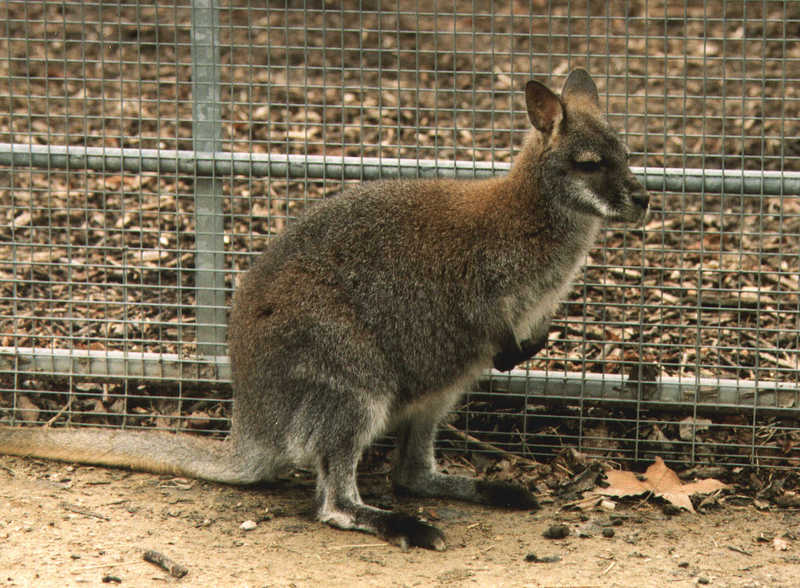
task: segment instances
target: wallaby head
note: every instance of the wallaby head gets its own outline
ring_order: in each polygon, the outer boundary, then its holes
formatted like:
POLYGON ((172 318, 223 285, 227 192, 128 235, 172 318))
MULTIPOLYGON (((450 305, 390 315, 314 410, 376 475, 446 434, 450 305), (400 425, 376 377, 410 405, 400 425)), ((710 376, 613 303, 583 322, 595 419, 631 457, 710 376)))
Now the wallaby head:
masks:
POLYGON ((609 125, 600 107, 597 87, 586 70, 576 69, 567 78, 560 97, 539 82, 529 81, 526 86, 525 94, 528 113, 540 151, 535 170, 529 170, 539 178, 539 192, 551 205, 570 208, 578 212, 611 220, 641 222, 647 211, 649 196, 643 187, 634 177, 628 166, 628 149, 609 125))

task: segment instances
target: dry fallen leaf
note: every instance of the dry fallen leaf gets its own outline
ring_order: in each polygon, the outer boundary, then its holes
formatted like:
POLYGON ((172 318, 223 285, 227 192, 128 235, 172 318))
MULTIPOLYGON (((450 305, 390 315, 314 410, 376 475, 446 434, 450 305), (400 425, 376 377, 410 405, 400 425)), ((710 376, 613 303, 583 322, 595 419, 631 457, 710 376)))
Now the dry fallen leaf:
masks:
POLYGON ((644 475, 638 475, 628 471, 610 470, 605 472, 609 487, 597 489, 595 493, 608 496, 635 496, 651 492, 654 496, 663 498, 678 507, 695 513, 690 497, 696 494, 707 494, 725 488, 725 484, 713 478, 702 479, 694 482, 682 483, 676 473, 668 467, 660 457, 656 457, 654 462, 647 470, 644 475))
POLYGON ((795 507, 800 506, 800 495, 796 492, 788 490, 784 490, 782 494, 775 498, 775 502, 780 506, 785 507, 795 507))
POLYGON ((694 439, 696 434, 700 432, 708 431, 712 423, 711 419, 695 418, 690 416, 685 418, 679 422, 679 435, 681 439, 689 441, 694 439))
POLYGON ((38 420, 40 413, 40 408, 26 395, 22 394, 17 397, 17 418, 24 421, 34 422, 38 420))

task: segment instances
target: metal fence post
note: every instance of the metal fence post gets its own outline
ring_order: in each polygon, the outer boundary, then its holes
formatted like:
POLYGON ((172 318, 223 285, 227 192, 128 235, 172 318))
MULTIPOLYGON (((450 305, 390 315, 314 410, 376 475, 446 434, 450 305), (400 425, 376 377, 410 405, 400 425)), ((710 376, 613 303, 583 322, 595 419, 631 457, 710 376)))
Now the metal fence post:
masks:
MULTIPOLYGON (((208 356, 224 355, 225 327, 226 321, 224 279, 224 220, 222 208, 222 181, 212 172, 209 178, 195 173, 196 257, 196 297, 197 347, 199 353, 208 356)), ((218 9, 216 0, 192 0, 192 50, 193 120, 193 140, 194 150, 200 160, 202 154, 208 154, 209 158, 220 149, 221 129, 219 52, 218 39, 218 9)))

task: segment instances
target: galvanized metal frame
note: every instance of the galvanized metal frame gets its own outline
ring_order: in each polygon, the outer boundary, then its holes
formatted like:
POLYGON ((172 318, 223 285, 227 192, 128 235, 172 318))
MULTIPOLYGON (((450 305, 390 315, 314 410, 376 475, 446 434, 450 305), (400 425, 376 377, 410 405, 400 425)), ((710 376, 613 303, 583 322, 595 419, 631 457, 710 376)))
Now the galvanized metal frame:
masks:
MULTIPOLYGON (((198 351, 203 355, 215 356, 224 354, 225 344, 225 292, 224 275, 225 269, 223 236, 224 230, 222 183, 212 169, 212 174, 197 174, 195 193, 196 212, 197 322, 198 351)), ((192 133, 195 153, 214 153, 220 150, 222 132, 220 94, 220 54, 218 36, 219 25, 218 16, 219 8, 215 0, 192 0, 192 46, 193 118, 192 133)))
MULTIPOLYGON (((230 289, 224 278, 231 270, 225 243, 224 183, 236 177, 284 179, 306 181, 321 180, 323 186, 339 186, 341 182, 382 177, 483 176, 504 172, 509 166, 507 162, 452 159, 451 148, 435 142, 431 149, 409 143, 411 157, 351 156, 328 152, 328 143, 318 144, 306 134, 300 143, 304 153, 278 152, 274 147, 267 153, 226 150, 222 129, 223 85, 220 80, 225 68, 220 55, 221 12, 239 7, 221 7, 213 0, 193 0, 191 5, 192 127, 192 149, 109 147, 58 144, 64 138, 48 128, 46 145, 0 141, 0 165, 17 174, 22 169, 38 169, 48 174, 94 170, 104 173, 158 173, 190 176, 194 179, 195 217, 194 291, 196 296, 194 329, 197 354, 192 355, 125 350, 0 346, 0 373, 10 374, 14 381, 3 390, 21 391, 20 382, 29 377, 63 380, 71 387, 82 380, 123 382, 126 387, 137 382, 175 383, 179 387, 226 386, 229 381, 228 363, 224 355, 225 298, 230 289)), ((472 12, 457 9, 455 0, 452 5, 436 4, 433 10, 391 10, 393 15, 408 22, 392 31, 381 26, 370 28, 362 11, 341 8, 338 15, 346 24, 338 33, 312 23, 315 9, 286 10, 301 19, 302 31, 322 38, 321 44, 313 45, 287 37, 301 28, 272 28, 269 33, 280 37, 277 44, 302 54, 305 65, 315 56, 322 56, 322 65, 310 65, 330 75, 338 73, 337 60, 345 61, 345 43, 340 49, 329 37, 358 33, 358 51, 370 51, 380 59, 397 59, 396 74, 406 76, 406 85, 388 86, 363 65, 356 73, 361 88, 376 95, 379 109, 391 102, 402 108, 403 92, 411 91, 416 98, 461 73, 455 64, 423 65, 422 52, 415 52, 413 68, 403 69, 392 47, 400 47, 402 35, 439 30, 439 20, 453 16, 453 31, 433 36, 434 54, 445 53, 468 36, 470 56, 488 58, 491 65, 487 72, 472 70, 473 77, 501 70, 502 61, 518 54, 514 34, 503 28, 507 19, 531 18, 530 39, 547 41, 546 72, 554 71, 564 60, 574 60, 577 54, 570 44, 570 34, 534 29, 534 16, 516 15, 512 5, 507 16, 473 6, 472 12), (459 30, 456 19, 471 19, 472 32, 459 30), (366 34, 377 34, 379 44, 366 46, 366 34), (483 45, 484 34, 491 44, 483 45)), ((599 402, 609 406, 625 405, 635 407, 637 428, 653 421, 639 417, 641 408, 687 411, 694 415, 732 410, 751 415, 750 425, 755 436, 757 417, 797 418, 799 409, 797 365, 778 367, 774 373, 786 376, 786 381, 759 378, 746 380, 701 375, 698 360, 695 373, 635 377, 635 369, 642 370, 643 360, 620 360, 622 368, 635 368, 632 373, 591 373, 578 361, 563 369, 517 370, 508 375, 487 372, 482 385, 525 399, 526 403, 538 402, 577 404, 583 416, 588 405, 599 402)), ((740 233, 765 234, 763 206, 769 196, 782 202, 800 195, 800 170, 785 167, 797 160, 786 151, 764 157, 781 162, 778 170, 748 169, 744 150, 735 170, 724 164, 717 166, 716 154, 702 152, 697 156, 685 150, 682 155, 682 167, 635 167, 635 172, 652 191, 673 196, 693 193, 701 196, 700 217, 717 216, 721 226, 727 213, 706 207, 706 198, 741 199, 751 196, 760 199, 762 208, 756 215, 758 226, 740 228, 740 233)), ((671 20, 687 23, 697 19, 685 4, 677 9, 664 2, 663 35, 624 33, 634 42, 643 42, 648 54, 662 50, 665 62, 682 62, 688 83, 698 83, 702 89, 719 83, 721 89, 708 92, 721 100, 722 107, 747 111, 751 98, 744 93, 732 95, 725 84, 743 86, 748 78, 751 46, 742 41, 740 55, 726 50, 726 43, 735 43, 739 37, 706 38, 707 45, 720 44, 721 59, 709 50, 702 55, 702 74, 690 72, 697 59, 685 52, 671 56, 669 45, 671 20), (733 77, 708 72, 711 66, 741 61, 741 72, 733 77)), ((664 290, 660 310, 645 300, 647 286, 639 285, 639 301, 618 303, 638 311, 642 324, 647 322, 646 310, 658 313, 650 322, 665 328, 671 324, 670 312, 685 316, 699 315, 708 303, 701 289, 701 262, 693 302, 686 303, 664 290)), ((604 37, 590 32, 603 22, 606 44, 612 35, 609 23, 614 16, 608 5, 603 14, 572 17, 573 4, 568 3, 563 13, 551 6, 551 22, 566 23, 567 31, 586 38, 585 60, 587 64, 600 55, 591 43, 604 37)), ((440 127, 440 113, 457 114, 456 102, 434 109, 432 120, 424 120, 420 112, 407 112, 410 124, 368 120, 360 108, 360 130, 395 131, 394 148, 406 147, 399 137, 411 127, 434 130, 440 127)), ((767 23, 766 10, 782 10, 784 25, 784 55, 792 42, 790 28, 799 22, 786 2, 763 2, 758 6, 731 1, 742 14, 729 20, 748 23, 750 11, 767 23)), ((499 114, 480 105, 478 85, 472 84, 470 112, 474 123, 477 114, 489 116, 488 129, 500 145, 515 134, 499 114)), ((707 101, 707 93, 686 90, 682 95, 672 95, 665 83, 663 90, 652 89, 645 79, 642 90, 644 100, 683 101, 683 113, 662 115, 693 118, 686 107, 691 100, 707 101)), ((605 284, 585 276, 578 286, 584 296, 593 288, 602 289, 603 300, 586 300, 575 328, 586 336, 591 312, 607 303, 605 284)), ((749 351, 748 329, 760 329, 760 303, 756 294, 755 326, 744 323, 740 317, 727 344, 737 353, 749 351)), ((707 233, 704 219, 696 230, 682 220, 676 226, 664 224, 661 231, 678 235, 682 242, 697 238, 702 256, 715 252, 701 244, 707 233)), ((643 157, 649 155, 647 123, 649 110, 643 109, 644 132, 628 115, 612 114, 612 120, 627 136, 643 136, 643 157)), ((780 136, 788 141, 798 122, 797 97, 788 96, 782 115, 780 136)), ((716 129, 713 115, 702 119, 698 140, 738 138, 725 127, 726 117, 716 129)), ((265 68, 280 68, 287 79, 300 77, 305 88, 314 83, 308 70, 272 62, 273 56, 267 51, 265 68)), ((668 350, 675 347, 689 350, 685 343, 649 343, 642 331, 625 341, 642 349, 668 350)), ((453 143, 469 145, 476 154, 495 151, 494 142, 488 147, 458 134, 457 126, 452 126, 453 143)), ((324 97, 318 109, 324 122, 344 108, 358 108, 330 101, 324 97)), ((781 80, 784 92, 798 74, 787 68, 798 65, 798 58, 786 57, 781 80)), ((624 73, 615 72, 610 59, 604 60, 607 79, 630 76, 626 52, 624 73)), ((756 72, 763 94, 768 96, 765 53, 756 72)), ((704 8, 702 23, 728 22, 727 13, 719 16, 704 8)), ((623 95, 629 112, 642 108, 642 97, 627 94, 623 95)), ((773 279, 787 280, 786 293, 794 292, 791 270, 780 270, 773 279)), ((697 322, 694 355, 701 357, 702 336, 707 329, 697 322)), ((298 124, 306 130, 318 123, 306 108, 298 124)), ((738 289, 720 283, 714 290, 737 299, 738 289)), ((308 101, 285 99, 288 106, 302 109, 308 101)), ((278 89, 269 86, 265 94, 279 104, 278 89)), ((93 63, 91 55, 83 53, 83 74, 93 63)), ((347 87, 346 77, 354 73, 341 67, 341 88, 347 87)), ((581 435, 592 418, 580 416, 581 435)), ((739 136, 743 142, 752 138, 743 125, 739 136)), ((8 82, 9 101, 17 97, 12 82, 8 82)), ((501 99, 511 89, 503 87, 494 90, 501 99)), ((771 137, 762 127, 760 139, 764 145, 771 137)), ((602 262, 598 265, 626 276, 625 269, 609 268, 602 262)), ((724 262, 729 253, 720 249, 717 261, 724 262)), ((799 311, 791 307, 786 310, 791 321, 799 311)), ((662 140, 665 145, 670 138, 665 124, 662 140)), ((697 38, 683 37, 683 48, 697 38)), ((629 327, 628 323, 609 325, 621 330, 629 327)), ((743 41, 758 41, 745 31, 743 41)), ((253 119, 253 104, 243 101, 253 119)), ((77 24, 86 27, 86 16, 82 14, 77 24)), ((762 49, 771 47, 764 32, 762 49)), ((251 38, 247 46, 252 53, 256 43, 251 38)), ((348 147, 350 139, 342 137, 341 146, 348 147)), ((764 256, 762 251, 739 254, 764 256)), ((619 98, 609 91, 605 99, 619 98)), ((667 272, 667 267, 654 267, 656 271, 667 272)), ((246 83, 255 85, 254 73, 246 83)), ((753 215, 743 210, 742 220, 753 215)), ((86 10, 99 7, 88 2, 86 10)), ((5 36, 10 38, 8 21, 5 36)), ((11 244, 12 256, 18 250, 11 244)), ((227 104, 241 105, 232 99, 227 104)), ((125 282, 126 289, 136 285, 125 282)), ((602 362, 608 361, 603 350, 602 362)))

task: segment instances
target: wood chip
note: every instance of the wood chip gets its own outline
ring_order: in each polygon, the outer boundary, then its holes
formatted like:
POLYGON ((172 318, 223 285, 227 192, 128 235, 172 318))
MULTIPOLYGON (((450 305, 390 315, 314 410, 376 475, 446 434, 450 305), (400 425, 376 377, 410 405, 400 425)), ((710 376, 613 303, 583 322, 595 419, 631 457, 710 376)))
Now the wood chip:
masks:
POLYGON ((181 578, 187 575, 189 571, 186 567, 175 562, 160 552, 153 550, 147 550, 143 555, 143 559, 160 567, 172 576, 176 578, 181 578))

